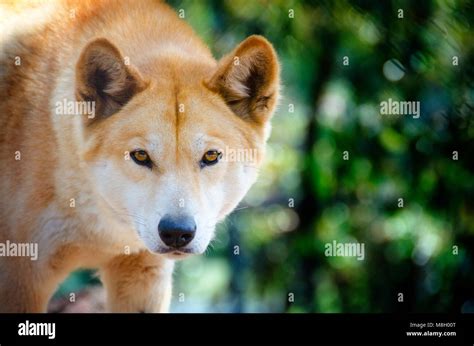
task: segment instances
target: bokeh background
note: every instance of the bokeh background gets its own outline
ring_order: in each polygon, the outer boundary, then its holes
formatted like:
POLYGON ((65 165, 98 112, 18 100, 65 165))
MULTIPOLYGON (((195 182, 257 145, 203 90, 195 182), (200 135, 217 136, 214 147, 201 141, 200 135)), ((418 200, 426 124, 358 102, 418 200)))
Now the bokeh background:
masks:
MULTIPOLYGON (((172 312, 474 312, 474 2, 465 0, 407 1, 251 1, 241 0, 217 1, 174 0, 169 2, 197 32, 211 48, 216 57, 224 55, 248 35, 261 33, 272 42, 280 57, 283 76, 283 96, 279 110, 274 118, 267 159, 257 183, 236 211, 218 227, 217 237, 205 255, 185 260, 177 265, 172 312), (359 261, 352 257, 325 257, 325 243, 339 241, 365 243, 365 260, 359 261), (380 103, 389 99, 421 102, 421 117, 380 115, 380 103), (404 302, 398 302, 398 293, 403 293, 404 302), (349 155, 348 161, 343 158, 345 150, 349 155)), ((87 308, 101 309, 99 282, 89 270, 74 273, 59 289, 51 306, 51 311, 78 311, 64 304, 70 292, 77 292, 87 308)))

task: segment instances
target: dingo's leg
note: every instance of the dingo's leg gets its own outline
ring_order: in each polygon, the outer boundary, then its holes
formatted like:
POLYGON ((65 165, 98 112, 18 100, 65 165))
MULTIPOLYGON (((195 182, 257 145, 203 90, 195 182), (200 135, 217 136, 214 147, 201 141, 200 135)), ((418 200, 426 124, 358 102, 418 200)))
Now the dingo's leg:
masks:
POLYGON ((26 265, 20 261, 31 260, 22 258, 10 259, 2 258, 0 261, 1 274, 0 272, 0 313, 27 313, 46 312, 49 295, 40 283, 34 273, 33 269, 30 264, 26 265))
POLYGON ((121 255, 114 258, 102 269, 102 278, 106 288, 108 311, 113 312, 167 312, 171 301, 172 274, 174 263, 175 262, 144 251, 137 254, 121 255))

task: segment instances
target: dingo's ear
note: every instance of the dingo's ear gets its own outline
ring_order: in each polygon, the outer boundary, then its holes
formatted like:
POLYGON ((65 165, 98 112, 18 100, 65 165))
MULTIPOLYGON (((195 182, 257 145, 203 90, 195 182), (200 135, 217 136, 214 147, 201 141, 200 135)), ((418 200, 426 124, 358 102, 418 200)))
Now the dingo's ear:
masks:
POLYGON ((254 35, 249 37, 237 46, 234 51, 221 59, 216 72, 206 83, 208 88, 220 94, 234 113, 245 119, 249 119, 258 123, 262 124, 269 119, 276 107, 279 95, 279 75, 280 71, 277 56, 271 44, 263 37, 254 35))
POLYGON ((136 70, 131 66, 127 66, 119 50, 111 43, 107 39, 99 38, 89 43, 84 49, 78 61, 76 68, 76 97, 81 101, 95 102, 95 113, 96 118, 106 117, 115 113, 119 110, 137 93, 141 91, 145 88, 146 84, 136 70))

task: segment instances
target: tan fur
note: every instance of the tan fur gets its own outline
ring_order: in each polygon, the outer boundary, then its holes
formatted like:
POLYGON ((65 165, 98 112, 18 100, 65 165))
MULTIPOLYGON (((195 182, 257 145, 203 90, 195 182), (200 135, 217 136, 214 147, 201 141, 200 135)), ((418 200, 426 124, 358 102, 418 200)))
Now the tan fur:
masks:
POLYGON ((198 225, 194 253, 202 252, 212 238, 215 224, 233 210, 256 179, 256 171, 262 160, 269 127, 268 120, 274 112, 278 98, 279 66, 273 47, 261 36, 251 36, 218 63, 189 26, 166 5, 152 0, 128 1, 93 0, 0 4, 0 14, 8 14, 0 25, 0 99, 0 242, 38 243, 39 255, 37 262, 24 257, 0 257, 0 312, 42 312, 58 284, 73 270, 81 267, 100 268, 108 296, 109 310, 117 312, 150 312, 167 311, 171 297, 171 276, 175 257, 159 253, 154 233, 160 216, 166 212, 176 212, 178 201, 182 201, 186 212, 195 215, 198 225), (253 165, 240 162, 224 162, 202 169, 197 164, 205 151, 216 148, 257 148, 259 157, 253 165), (69 115, 57 114, 55 105, 64 99, 96 102, 96 113, 93 120, 82 114, 69 115), (151 171, 125 159, 127 153, 137 148, 146 148, 156 165, 151 171), (15 57, 21 57, 21 66, 15 66, 15 57), (21 153, 21 160, 14 160, 17 153, 21 153), (240 65, 233 64, 237 55, 240 65))

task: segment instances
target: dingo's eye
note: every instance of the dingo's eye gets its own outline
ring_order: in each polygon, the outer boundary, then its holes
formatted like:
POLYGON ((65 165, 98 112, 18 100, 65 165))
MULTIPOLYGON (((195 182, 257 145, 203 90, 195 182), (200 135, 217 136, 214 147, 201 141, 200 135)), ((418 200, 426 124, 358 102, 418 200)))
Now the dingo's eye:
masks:
POLYGON ((216 164, 222 156, 222 152, 220 152, 216 150, 210 150, 206 152, 201 160, 201 167, 208 166, 210 166, 216 164))
POLYGON ((135 163, 136 163, 139 165, 145 166, 149 168, 153 167, 152 166, 152 162, 147 152, 143 150, 135 150, 130 154, 135 163))

